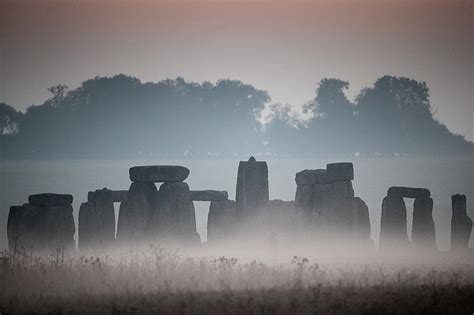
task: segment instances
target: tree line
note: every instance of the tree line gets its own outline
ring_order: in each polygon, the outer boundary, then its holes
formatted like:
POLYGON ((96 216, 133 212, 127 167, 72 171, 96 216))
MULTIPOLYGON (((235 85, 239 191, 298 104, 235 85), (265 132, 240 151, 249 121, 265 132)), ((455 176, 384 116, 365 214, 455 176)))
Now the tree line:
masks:
POLYGON ((142 83, 139 79, 121 74, 111 77, 97 77, 83 82, 80 87, 70 90, 64 85, 50 87, 51 97, 41 104, 29 106, 24 114, 6 103, 0 103, 0 146, 2 158, 60 158, 195 157, 199 158, 244 156, 258 153, 280 157, 311 157, 339 155, 384 156, 462 155, 474 154, 474 144, 461 136, 452 134, 444 125, 435 119, 426 83, 403 77, 383 76, 370 87, 362 89, 352 102, 344 94, 350 83, 337 79, 322 79, 317 86, 314 99, 308 101, 296 115, 293 107, 274 103, 267 92, 237 80, 220 80, 214 84, 210 82, 197 83, 187 82, 181 77, 155 82, 142 83))

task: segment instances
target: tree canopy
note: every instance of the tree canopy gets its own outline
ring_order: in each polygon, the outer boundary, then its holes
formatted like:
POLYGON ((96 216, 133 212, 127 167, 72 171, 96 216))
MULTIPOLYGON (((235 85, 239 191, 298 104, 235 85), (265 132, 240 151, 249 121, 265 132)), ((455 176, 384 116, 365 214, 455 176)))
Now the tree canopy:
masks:
POLYGON ((337 79, 324 79, 319 82, 314 98, 303 107, 306 120, 302 124, 299 116, 292 115, 293 107, 273 104, 268 93, 237 80, 221 80, 215 83, 207 82, 200 83, 188 82, 180 77, 155 83, 149 82, 142 83, 139 79, 124 75, 118 75, 111 77, 98 77, 85 81, 78 88, 70 90, 64 84, 50 87, 51 97, 41 104, 30 106, 24 114, 4 103, 0 103, 1 157, 72 157, 76 158, 167 157, 226 157, 267 152, 277 156, 300 157, 355 153, 387 155, 400 154, 416 155, 429 154, 473 154, 473 145, 462 137, 451 134, 447 128, 434 119, 426 83, 403 77, 383 76, 370 87, 363 89, 352 102, 344 95, 350 83, 337 79), (258 119, 265 110, 271 117, 264 129, 258 119))

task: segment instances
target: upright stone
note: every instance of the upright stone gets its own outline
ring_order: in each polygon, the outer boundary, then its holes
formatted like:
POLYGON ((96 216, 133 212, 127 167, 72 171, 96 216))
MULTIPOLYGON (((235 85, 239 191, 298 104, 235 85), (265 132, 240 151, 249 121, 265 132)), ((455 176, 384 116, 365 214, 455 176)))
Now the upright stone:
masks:
POLYGON ((236 225, 236 206, 235 201, 231 200, 227 200, 223 201, 211 201, 208 215, 207 228, 207 240, 210 242, 226 240, 230 238, 235 231, 236 225))
POLYGON ((45 247, 52 249, 62 249, 75 250, 74 242, 75 226, 73 216, 73 209, 71 205, 55 205, 53 206, 48 206, 46 214, 46 236, 45 234, 46 242, 45 247))
POLYGON ((181 241, 191 241, 196 240, 196 228, 195 209, 191 197, 189 186, 183 182, 173 182, 162 184, 157 194, 156 204, 152 220, 152 229, 154 230, 149 232, 154 236, 162 237, 166 239, 181 241))
POLYGON ((364 201, 358 197, 354 197, 354 204, 356 211, 356 238, 362 240, 370 240, 371 227, 368 207, 364 201))
POLYGON ((420 198, 416 198, 414 202, 413 215, 412 239, 412 243, 420 249, 427 249, 432 250, 436 248, 436 241, 435 228, 434 221, 432 215, 433 206, 433 202, 432 198, 426 197, 422 197, 420 198))
POLYGON ((78 220, 78 244, 79 250, 86 250, 93 249, 97 245, 98 239, 98 232, 99 228, 100 228, 96 219, 96 210, 95 203, 91 202, 85 202, 80 205, 78 220))
POLYGON ((10 208, 7 223, 7 236, 9 248, 10 252, 15 252, 20 249, 21 240, 21 236, 19 233, 19 226, 20 222, 23 212, 23 206, 12 206, 10 208))
POLYGON ((466 200, 466 196, 457 194, 451 196, 452 204, 452 209, 451 232, 451 249, 455 251, 465 250, 469 248, 469 242, 472 230, 472 222, 471 218, 467 215, 466 200))
POLYGON ((133 239, 134 232, 133 227, 133 223, 130 208, 127 202, 122 202, 120 205, 117 225, 117 229, 116 240, 121 243, 125 243, 133 239))
POLYGON ((20 219, 18 227, 18 233, 20 237, 18 244, 20 247, 31 248, 35 251, 39 251, 44 249, 45 245, 46 237, 45 232, 46 221, 46 217, 45 213, 47 210, 46 206, 32 205, 28 203, 23 205, 23 212, 20 219))
POLYGON ((297 188, 295 196, 295 204, 297 208, 301 211, 303 215, 310 215, 312 211, 313 207, 313 185, 297 185, 297 188))
POLYGON ((388 196, 383 199, 381 220, 380 239, 380 248, 385 249, 390 249, 391 245, 393 245, 399 248, 408 244, 407 227, 407 215, 405 203, 402 197, 392 197, 388 196))
POLYGON ((135 182, 131 184, 128 194, 128 205, 130 229, 129 230, 133 239, 143 239, 147 233, 149 222, 152 218, 152 216, 155 206, 155 201, 157 193, 157 189, 154 183, 135 182))
POLYGON ((96 193, 95 209, 97 225, 98 229, 98 237, 103 246, 107 246, 111 245, 114 241, 115 237, 115 212, 113 204, 113 200, 111 191, 106 189, 102 190, 97 190, 96 193))
POLYGON ((247 162, 243 161, 239 163, 236 192, 236 203, 237 217, 240 222, 249 220, 261 213, 268 204, 269 199, 268 176, 268 168, 265 161, 257 161, 252 156, 247 162))

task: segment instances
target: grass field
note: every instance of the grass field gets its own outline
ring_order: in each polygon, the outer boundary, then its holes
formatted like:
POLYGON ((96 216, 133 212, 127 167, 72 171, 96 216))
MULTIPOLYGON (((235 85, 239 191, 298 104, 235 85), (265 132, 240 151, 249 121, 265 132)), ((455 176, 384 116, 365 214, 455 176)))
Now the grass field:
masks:
POLYGON ((332 263, 296 256, 285 262, 263 262, 233 258, 205 256, 197 257, 153 247, 145 252, 106 256, 82 256, 76 253, 69 254, 59 250, 41 258, 26 250, 14 255, 2 253, 0 260, 0 313, 115 313, 119 314, 138 313, 182 314, 198 313, 203 314, 395 314, 417 313, 422 314, 474 314, 474 263, 473 259, 455 263, 400 263, 379 262, 367 263, 332 263))

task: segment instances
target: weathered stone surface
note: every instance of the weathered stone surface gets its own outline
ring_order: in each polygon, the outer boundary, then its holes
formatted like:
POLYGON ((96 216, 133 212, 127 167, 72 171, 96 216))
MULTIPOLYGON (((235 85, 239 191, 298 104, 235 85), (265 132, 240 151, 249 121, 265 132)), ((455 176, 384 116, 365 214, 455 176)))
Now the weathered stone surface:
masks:
POLYGON ((457 194, 451 196, 452 204, 451 234, 451 249, 455 251, 466 250, 469 246, 469 242, 472 231, 472 222, 471 218, 467 215, 466 200, 466 196, 457 194))
POLYGON ((364 201, 360 197, 356 197, 352 200, 354 200, 354 204, 356 211, 356 238, 363 240, 370 240, 371 227, 368 207, 364 201))
POLYGON ((268 204, 269 199, 268 178, 268 168, 266 162, 262 161, 255 161, 252 156, 248 161, 242 161, 239 163, 236 192, 236 208, 238 220, 242 222, 251 218, 259 214, 268 204))
POLYGON ((184 241, 195 238, 196 230, 195 208, 191 198, 189 187, 185 182, 171 182, 162 184, 158 192, 152 220, 150 233, 154 236, 169 238, 175 238, 184 241))
POLYGON ((128 208, 130 215, 130 222, 133 228, 134 239, 139 239, 145 237, 148 226, 154 212, 157 193, 157 189, 154 183, 144 183, 136 182, 131 184, 128 194, 128 208))
POLYGON ((101 190, 92 191, 88 192, 88 201, 91 202, 95 202, 97 198, 103 198, 103 194, 108 194, 110 195, 106 197, 109 199, 113 202, 127 202, 128 200, 128 191, 126 190, 120 190, 116 191, 107 189, 108 188, 104 188, 101 190))
POLYGON ((179 182, 183 181, 188 177, 190 172, 188 168, 182 166, 160 165, 156 165, 154 166, 138 166, 130 168, 129 173, 131 181, 136 182, 154 183, 155 182, 179 182))
POLYGON ((412 243, 421 249, 436 249, 436 238, 434 221, 432 215, 433 206, 433 202, 432 198, 426 197, 416 198, 414 202, 413 214, 412 235, 412 243))
POLYGON ((73 196, 68 194, 43 193, 42 194, 38 194, 32 195, 29 196, 28 200, 31 205, 45 206, 64 205, 68 205, 72 204, 73 198, 73 196))
POLYGON ((387 196, 394 197, 415 198, 431 197, 430 196, 430 192, 428 189, 422 188, 401 187, 397 186, 393 186, 388 189, 387 196))
POLYGON ((211 242, 214 241, 224 240, 229 238, 235 230, 236 220, 236 205, 235 201, 231 200, 227 200, 223 201, 211 201, 208 215, 207 228, 207 240, 211 242))
POLYGON ((9 249, 12 253, 19 249, 20 241, 19 226, 20 222, 23 212, 23 206, 12 206, 10 208, 7 223, 7 234, 9 249))
POLYGON ((228 199, 228 195, 227 191, 206 190, 202 190, 198 191, 190 191, 190 194, 191 200, 196 201, 223 201, 228 199))
POLYGON ((312 186, 312 208, 314 209, 318 209, 327 208, 331 206, 331 203, 333 199, 332 192, 332 183, 327 183, 329 184, 317 184, 312 186))
POLYGON ((408 242, 407 229, 407 215, 405 203, 402 197, 394 197, 388 196, 383 199, 381 220, 380 239, 380 248, 389 249, 391 245, 405 246, 408 242))
POLYGON ((336 181, 331 183, 332 187, 332 192, 331 190, 332 197, 333 199, 346 198, 350 198, 354 197, 354 192, 353 188, 352 183, 351 181, 336 181))
POLYGON ((327 172, 325 169, 316 169, 314 170, 304 170, 300 172, 296 173, 295 180, 297 185, 310 185, 328 183, 330 182, 327 172))
POLYGON ((354 179, 354 175, 353 164, 349 162, 341 162, 339 163, 333 163, 327 164, 327 172, 328 176, 331 181, 349 181, 354 179))

